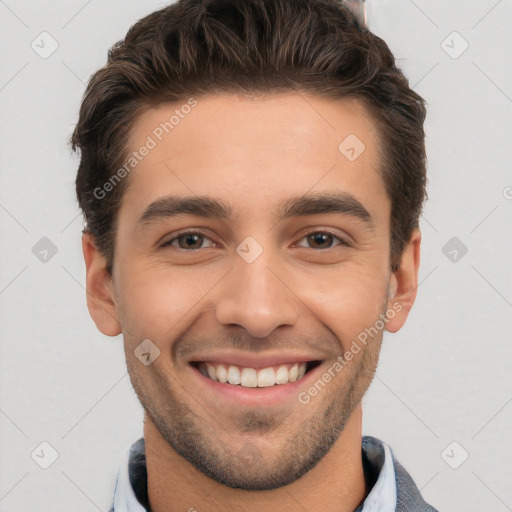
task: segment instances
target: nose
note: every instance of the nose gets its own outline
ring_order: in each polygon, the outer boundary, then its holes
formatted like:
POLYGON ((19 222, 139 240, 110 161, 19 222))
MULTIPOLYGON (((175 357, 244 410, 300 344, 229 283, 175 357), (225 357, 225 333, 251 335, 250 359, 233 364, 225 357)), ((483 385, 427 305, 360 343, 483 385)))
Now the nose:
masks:
POLYGON ((266 256, 264 251, 254 262, 248 263, 241 258, 237 257, 233 269, 226 275, 217 291, 216 316, 218 322, 223 325, 235 325, 243 327, 250 335, 260 338, 267 337, 280 326, 288 326, 295 325, 299 316, 299 300, 293 291, 287 285, 285 277, 275 262, 272 264, 266 256))

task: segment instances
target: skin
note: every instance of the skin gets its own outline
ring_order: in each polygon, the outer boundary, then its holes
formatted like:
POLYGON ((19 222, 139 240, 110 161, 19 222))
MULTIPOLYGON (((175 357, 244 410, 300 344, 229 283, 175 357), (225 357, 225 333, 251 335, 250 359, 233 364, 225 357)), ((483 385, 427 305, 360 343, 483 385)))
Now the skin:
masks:
MULTIPOLYGON (((126 360, 131 382, 145 410, 144 430, 150 504, 154 512, 195 510, 296 511, 299 503, 303 510, 353 511, 367 496, 361 456, 362 398, 373 377, 381 346, 383 329, 306 405, 293 398, 276 405, 244 406, 215 399, 190 371, 189 359, 200 353, 214 354, 227 350, 262 355, 296 350, 324 362, 315 371, 322 376, 365 328, 375 325, 381 314, 394 307, 395 313, 384 329, 394 333, 403 326, 416 297, 421 235, 416 229, 401 256, 400 269, 390 272, 390 205, 379 170, 380 156, 374 122, 365 107, 356 99, 335 100, 291 92, 263 97, 224 95, 199 97, 197 106, 130 172, 128 189, 120 206, 113 275, 106 273, 106 261, 87 233, 82 240, 87 273, 87 302, 90 313, 100 332, 113 337, 123 332, 126 360), (181 196, 211 196, 232 207, 233 219, 206 218, 190 214, 161 219, 143 228, 136 223, 150 202, 170 194, 181 196), (287 199, 313 192, 323 194, 335 191, 350 193, 371 213, 373 228, 352 215, 333 212, 281 219, 276 211, 287 199), (355 134, 367 147, 355 161, 349 161, 337 148, 348 134, 355 134), (143 339, 152 340, 161 354, 147 367, 133 353, 143 339), (254 262, 248 264, 235 250, 250 235, 264 250, 254 262), (173 238, 183 227, 201 231, 206 238, 173 238), (316 239, 306 235, 327 231, 335 236, 316 239), (351 243, 349 247, 340 244, 339 238, 351 243), (174 245, 158 248, 171 239, 174 245)), ((166 104, 142 113, 133 127, 129 147, 132 151, 144 144, 148 135, 180 105, 166 104)), ((311 383, 298 386, 298 391, 307 391, 311 383)))

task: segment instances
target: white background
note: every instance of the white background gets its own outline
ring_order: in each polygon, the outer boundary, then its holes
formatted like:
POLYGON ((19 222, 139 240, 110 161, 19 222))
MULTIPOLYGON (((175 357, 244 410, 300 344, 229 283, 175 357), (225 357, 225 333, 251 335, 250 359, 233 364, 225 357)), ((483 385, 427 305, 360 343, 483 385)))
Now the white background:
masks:
MULTIPOLYGON (((426 500, 441 511, 480 512, 512 510, 512 375, 512 269, 512 122, 512 0, 374 0, 368 5, 369 27, 387 42, 412 85, 428 101, 427 146, 429 157, 429 198, 422 219, 423 247, 418 298, 406 326, 398 334, 386 334, 378 374, 364 400, 364 432, 388 442, 401 463, 410 472, 426 500), (455 236, 469 251, 454 263, 441 250, 455 236)), ((137 0, 38 2, 31 0, 0 0, 0 42, 2 50, 0 74, 0 227, 1 231, 0 290, 1 353, 0 362, 0 510, 4 512, 49 512, 109 510, 119 463, 133 441, 142 435, 142 410, 127 376, 121 337, 109 338, 98 332, 87 312, 84 287, 85 273, 80 241, 82 222, 75 198, 74 183, 78 161, 67 146, 88 77, 106 62, 107 51, 135 21, 166 3, 137 0), (46 470, 35 463, 30 454, 45 440, 58 452, 58 459, 46 470), (56 51, 44 60, 30 46, 45 30, 59 43, 56 51), (44 264, 31 251, 41 237, 49 237, 58 252, 44 264)))

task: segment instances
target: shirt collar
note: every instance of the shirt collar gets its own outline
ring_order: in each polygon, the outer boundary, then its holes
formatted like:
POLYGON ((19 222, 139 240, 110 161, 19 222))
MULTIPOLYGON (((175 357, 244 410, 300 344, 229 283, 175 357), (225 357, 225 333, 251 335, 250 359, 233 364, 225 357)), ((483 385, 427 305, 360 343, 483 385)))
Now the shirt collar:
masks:
MULTIPOLYGON (((366 478, 371 471, 379 475, 363 504, 355 512, 395 512, 397 504, 397 491, 393 455, 388 445, 373 437, 365 436, 362 443, 363 460, 367 463, 363 465, 366 478)), ((146 471, 144 438, 142 437, 131 445, 120 466, 116 483, 112 507, 109 512, 150 512, 147 495, 147 475, 146 471)))
POLYGON ((129 469, 130 465, 130 459, 133 459, 138 446, 143 445, 143 438, 141 438, 133 444, 121 463, 118 475, 115 488, 112 509, 108 512, 147 512, 147 511, 138 500, 136 496, 132 485, 130 479, 129 469))
POLYGON ((397 507, 397 497, 396 478, 393 461, 393 457, 389 446, 385 443, 378 441, 374 438, 365 437, 363 440, 363 452, 375 469, 379 468, 377 464, 376 457, 373 456, 375 452, 383 450, 383 463, 381 464, 377 479, 366 499, 360 508, 361 512, 395 512, 397 507))

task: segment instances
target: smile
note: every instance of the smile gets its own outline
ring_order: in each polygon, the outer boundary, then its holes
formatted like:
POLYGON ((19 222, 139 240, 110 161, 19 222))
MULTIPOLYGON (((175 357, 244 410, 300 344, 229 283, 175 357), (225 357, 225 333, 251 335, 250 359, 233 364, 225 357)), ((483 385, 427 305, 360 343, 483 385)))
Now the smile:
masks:
POLYGON ((201 362, 192 363, 203 375, 213 381, 224 383, 247 388, 266 387, 277 386, 295 382, 303 378, 306 373, 320 364, 320 361, 300 362, 276 365, 258 369, 251 367, 242 367, 237 365, 212 362, 201 362))

